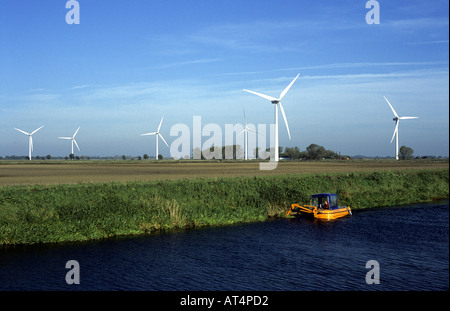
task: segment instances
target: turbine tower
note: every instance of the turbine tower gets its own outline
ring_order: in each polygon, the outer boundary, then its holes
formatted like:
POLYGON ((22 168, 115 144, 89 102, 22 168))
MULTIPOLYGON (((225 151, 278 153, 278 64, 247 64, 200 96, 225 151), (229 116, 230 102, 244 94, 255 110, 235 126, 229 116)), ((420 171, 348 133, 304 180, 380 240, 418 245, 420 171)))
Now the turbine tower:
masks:
POLYGON ((160 122, 160 123, 156 132, 147 133, 143 134, 141 134, 141 136, 156 135, 156 160, 158 160, 158 138, 160 137, 166 145, 168 147, 169 147, 163 136, 159 133, 163 120, 164 117, 163 116, 160 122))
POLYGON ((283 107, 281 103, 282 98, 284 97, 299 76, 301 74, 298 74, 294 79, 282 92, 279 97, 280 98, 277 98, 256 92, 245 89, 243 90, 245 91, 256 95, 265 99, 269 100, 274 106, 275 112, 274 110, 275 117, 274 115, 275 123, 275 134, 274 136, 275 140, 274 161, 278 162, 279 161, 279 157, 278 128, 278 106, 279 106, 283 116, 289 137, 290 140, 291 138, 289 128, 285 113, 283 107))
POLYGON ((72 137, 58 137, 58 139, 71 140, 71 154, 74 154, 74 142, 76 146, 79 151, 80 151, 80 149, 75 139, 75 137, 77 134, 80 128, 79 126, 78 128, 72 137))
POLYGON ((254 133, 258 134, 257 132, 249 128, 247 124, 245 114, 245 110, 243 110, 244 116, 245 126, 243 130, 243 131, 240 132, 239 135, 243 133, 244 133, 244 159, 247 160, 248 160, 248 131, 254 132, 254 133))
POLYGON ((24 131, 17 128, 15 128, 16 130, 21 132, 29 136, 29 160, 31 160, 31 154, 33 150, 33 144, 32 135, 34 134, 43 127, 44 127, 44 125, 42 126, 30 133, 24 131))
POLYGON ((409 119, 415 119, 419 117, 399 117, 395 110, 386 97, 384 97, 387 102, 389 105, 395 117, 393 119, 395 122, 395 129, 391 140, 391 144, 393 140, 395 136, 396 137, 395 152, 396 160, 399 160, 399 156, 398 155, 399 151, 398 140, 399 140, 398 135, 399 122, 400 120, 409 119))

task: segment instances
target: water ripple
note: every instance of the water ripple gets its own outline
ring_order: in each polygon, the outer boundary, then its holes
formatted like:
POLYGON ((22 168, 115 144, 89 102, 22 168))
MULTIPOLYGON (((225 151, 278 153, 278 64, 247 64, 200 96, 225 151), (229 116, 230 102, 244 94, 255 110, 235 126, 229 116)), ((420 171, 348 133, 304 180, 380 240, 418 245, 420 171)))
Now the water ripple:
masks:
POLYGON ((41 246, 0 250, 0 290, 162 290, 166 291, 193 290, 271 291, 346 290, 449 290, 449 255, 448 200, 441 204, 429 204, 395 208, 358 211, 351 217, 328 223, 316 222, 306 219, 283 219, 261 223, 175 232, 157 235, 115 239, 103 241, 60 246, 41 246), (70 287, 65 282, 65 262, 74 258, 80 263, 81 283, 78 287, 70 287), (367 285, 364 279, 369 270, 364 267, 368 260, 377 260, 380 265, 380 285, 367 285))

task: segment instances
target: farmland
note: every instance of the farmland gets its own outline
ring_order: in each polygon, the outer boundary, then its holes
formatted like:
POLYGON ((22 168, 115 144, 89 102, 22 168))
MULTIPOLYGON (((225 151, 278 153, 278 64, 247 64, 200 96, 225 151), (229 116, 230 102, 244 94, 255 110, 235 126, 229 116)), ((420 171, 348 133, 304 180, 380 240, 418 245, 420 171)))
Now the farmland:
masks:
POLYGON ((262 221, 272 217, 282 217, 292 203, 308 202, 309 194, 321 192, 337 192, 341 205, 349 205, 353 209, 388 206, 424 202, 449 197, 449 174, 448 161, 387 161, 281 162, 274 171, 260 171, 258 162, 237 162, 145 161, 55 162, 27 162, 13 163, 5 161, 0 164, 0 246, 43 243, 55 243, 92 240, 125 235, 145 234, 175 228, 193 228, 262 221))
POLYGON ((392 171, 411 171, 449 168, 448 160, 433 161, 429 160, 405 161, 383 160, 318 161, 292 161, 280 162, 275 170, 269 171, 259 171, 259 162, 249 161, 145 161, 130 160, 124 161, 105 160, 101 161, 24 161, 18 162, 0 161, 0 186, 27 185, 46 185, 92 183, 122 182, 168 180, 204 178, 249 177, 256 177, 286 175, 299 175, 349 173, 392 171))

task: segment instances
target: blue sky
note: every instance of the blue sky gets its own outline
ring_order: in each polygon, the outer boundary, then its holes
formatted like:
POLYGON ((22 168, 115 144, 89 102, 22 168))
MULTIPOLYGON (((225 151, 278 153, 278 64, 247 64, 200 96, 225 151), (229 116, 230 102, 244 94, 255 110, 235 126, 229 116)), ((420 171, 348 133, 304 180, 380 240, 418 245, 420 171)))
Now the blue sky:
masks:
MULTIPOLYGON (((243 91, 249 89, 277 97, 296 75, 301 74, 283 101, 292 137, 290 141, 280 115, 280 146, 298 146, 302 150, 312 143, 349 155, 394 156, 394 144, 390 144, 394 126, 393 115, 383 96, 387 97, 400 116, 418 116, 419 119, 401 121, 399 144, 413 148, 416 155, 449 155, 449 6, 448 0, 418 1, 380 1, 380 24, 366 24, 366 1, 233 0, 229 1, 178 0, 152 1, 80 0, 80 25, 67 25, 65 0, 30 1, 0 0, 0 156, 28 154, 27 137, 13 129, 17 127, 30 132, 41 126, 46 126, 34 135, 34 155, 66 156, 70 151, 70 143, 55 137, 70 136, 81 126, 76 139, 82 151, 75 155, 98 156, 155 154, 155 138, 139 134, 155 131, 163 115, 165 120, 160 131, 170 145, 177 137, 169 134, 172 126, 181 123, 192 128, 193 116, 201 116, 203 126, 209 123, 221 125, 243 123, 243 106, 250 124, 273 124, 273 107, 263 99, 243 91)), ((160 142, 159 152, 169 157, 169 149, 160 142)))

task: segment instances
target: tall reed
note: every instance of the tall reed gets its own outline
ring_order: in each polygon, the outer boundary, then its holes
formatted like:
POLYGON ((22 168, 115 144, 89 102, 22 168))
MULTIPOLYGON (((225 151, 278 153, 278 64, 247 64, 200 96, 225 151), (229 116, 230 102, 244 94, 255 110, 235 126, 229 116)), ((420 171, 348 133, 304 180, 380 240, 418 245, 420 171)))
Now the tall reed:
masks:
POLYGON ((281 217, 292 203, 308 203, 310 194, 324 192, 333 192, 339 195, 340 205, 350 205, 352 209, 416 203, 449 197, 449 169, 433 171, 357 173, 302 176, 292 175, 265 177, 251 177, 120 183, 64 185, 50 186, 20 186, 0 188, 0 245, 10 245, 90 240, 122 235, 150 233, 156 230, 164 230, 172 228, 187 228, 222 225, 247 222, 263 221, 271 217, 281 217))

